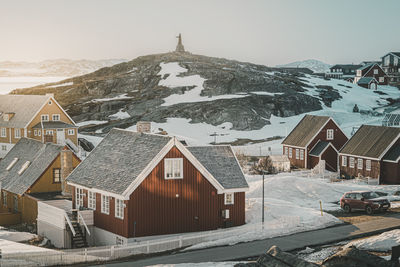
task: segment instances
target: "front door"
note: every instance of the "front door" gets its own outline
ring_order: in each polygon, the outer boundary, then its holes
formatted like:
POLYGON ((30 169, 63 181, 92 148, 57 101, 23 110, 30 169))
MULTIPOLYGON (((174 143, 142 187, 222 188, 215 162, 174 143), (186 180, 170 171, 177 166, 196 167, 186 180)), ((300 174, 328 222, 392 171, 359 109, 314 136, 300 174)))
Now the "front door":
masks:
POLYGON ((64 129, 57 129, 57 144, 64 145, 65 143, 65 133, 64 129))
POLYGON ((376 84, 375 83, 371 83, 370 87, 372 90, 376 90, 377 88, 376 84))
POLYGON ((76 207, 74 208, 78 209, 83 206, 83 189, 77 188, 76 187, 75 201, 76 207))

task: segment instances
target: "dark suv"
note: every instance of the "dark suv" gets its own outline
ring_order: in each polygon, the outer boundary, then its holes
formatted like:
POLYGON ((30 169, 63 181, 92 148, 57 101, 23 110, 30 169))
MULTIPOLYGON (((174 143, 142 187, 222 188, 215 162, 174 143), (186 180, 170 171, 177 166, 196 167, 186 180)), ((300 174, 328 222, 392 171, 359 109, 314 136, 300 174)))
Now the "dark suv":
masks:
POLYGON ((349 213, 353 210, 365 210, 367 214, 372 214, 375 210, 386 211, 390 208, 390 203, 387 199, 372 191, 355 191, 353 192, 347 192, 341 197, 340 202, 341 207, 345 212, 349 213))

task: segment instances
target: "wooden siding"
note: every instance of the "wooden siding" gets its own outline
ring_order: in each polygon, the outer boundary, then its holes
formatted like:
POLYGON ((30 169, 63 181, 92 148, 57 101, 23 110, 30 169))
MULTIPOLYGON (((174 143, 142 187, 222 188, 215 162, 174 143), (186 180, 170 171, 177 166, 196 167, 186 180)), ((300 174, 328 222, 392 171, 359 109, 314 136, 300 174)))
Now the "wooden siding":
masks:
POLYGON ((340 175, 342 176, 357 177, 360 175, 364 177, 379 178, 380 176, 380 162, 376 160, 371 160, 371 169, 370 171, 366 170, 366 160, 368 159, 363 158, 363 167, 362 169, 358 169, 358 157, 354 157, 354 168, 350 168, 350 156, 347 156, 347 165, 346 167, 342 166, 343 164, 343 157, 344 156, 340 155, 340 175))
MULTIPOLYGON (((160 162, 131 195, 129 200, 125 202, 124 219, 115 218, 115 199, 110 197, 110 211, 109 215, 101 213, 101 194, 96 194, 96 209, 94 213, 94 222, 95 226, 127 238, 154 235, 170 234, 217 229, 225 226, 225 221, 234 226, 245 224, 245 192, 234 193, 234 205, 224 205, 224 194, 218 195, 216 190, 208 181, 183 155, 177 148, 173 147, 164 158, 183 158, 183 179, 164 179, 164 159, 160 162), (222 209, 229 209, 230 218, 226 220, 222 218, 222 209)), ((88 192, 84 189, 84 206, 87 207, 88 192)), ((75 201, 75 189, 72 196, 75 201)))
POLYGON ((304 149, 302 149, 293 147, 285 145, 283 147, 283 154, 285 154, 285 149, 287 146, 288 150, 288 155, 287 155, 292 166, 296 166, 298 168, 305 168, 306 166, 305 167, 306 161, 305 163, 306 153, 304 149), (300 158, 301 149, 304 153, 304 157, 302 161, 300 158), (299 159, 296 159, 296 149, 299 149, 299 159), (292 150, 292 157, 289 157, 289 150, 292 150))
POLYGON ((38 207, 37 200, 27 195, 24 195, 22 198, 22 205, 21 216, 22 222, 31 224, 32 223, 36 223, 37 218, 38 214, 38 207))
POLYGON ((365 77, 374 77, 377 81, 379 85, 387 85, 388 83, 388 78, 385 72, 377 65, 374 66, 374 67, 368 70, 368 68, 363 71, 362 75, 365 77), (379 78, 382 77, 384 77, 384 82, 379 82, 379 78), (378 70, 378 74, 374 74, 374 70, 378 70))
POLYGON ((310 159, 310 168, 314 168, 317 164, 318 165, 320 158, 315 156, 311 156, 309 157, 310 159))
POLYGON ((380 184, 400 184, 400 161, 396 163, 392 162, 387 162, 383 161, 381 171, 382 169, 381 175, 380 184))
POLYGON ((338 154, 330 145, 321 156, 321 159, 326 161, 326 168, 327 170, 336 172, 337 170, 337 160, 338 154))

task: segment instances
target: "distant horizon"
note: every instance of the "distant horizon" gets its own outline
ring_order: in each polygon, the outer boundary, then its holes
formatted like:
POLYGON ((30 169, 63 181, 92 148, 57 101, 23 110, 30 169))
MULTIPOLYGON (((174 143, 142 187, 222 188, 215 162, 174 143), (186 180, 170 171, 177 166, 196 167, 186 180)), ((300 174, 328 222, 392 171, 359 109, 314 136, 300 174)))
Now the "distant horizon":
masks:
POLYGON ((257 0, 246 2, 240 0, 200 1, 169 0, 165 1, 155 0, 142 1, 134 0, 93 0, 79 1, 57 0, 17 1, 5 0, 0 3, 0 30, 2 34, 0 45, 0 61, 27 62, 61 59, 82 60, 126 59, 130 60, 144 55, 164 53, 175 50, 176 36, 181 32, 186 50, 194 54, 219 57, 269 66, 281 65, 311 59, 315 59, 331 65, 339 63, 356 64, 363 61, 379 60, 385 53, 400 50, 400 36, 396 34, 394 25, 398 24, 398 10, 400 10, 400 0, 389 0, 382 2, 370 0, 358 0, 350 1, 342 0, 330 1, 310 0, 306 1, 290 0, 257 0), (373 18, 369 18, 368 14, 373 14, 373 18))

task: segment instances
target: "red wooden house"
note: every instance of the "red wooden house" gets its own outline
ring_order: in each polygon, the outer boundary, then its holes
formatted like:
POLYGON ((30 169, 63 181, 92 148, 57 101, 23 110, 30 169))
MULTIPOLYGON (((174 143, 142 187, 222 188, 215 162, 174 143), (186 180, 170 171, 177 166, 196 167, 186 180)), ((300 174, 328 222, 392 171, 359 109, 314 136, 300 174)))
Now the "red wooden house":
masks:
POLYGON ((340 168, 340 175, 343 177, 368 177, 378 179, 380 184, 400 184, 400 128, 380 126, 363 125, 352 137, 339 152, 340 168))
POLYGON ((363 66, 358 69, 357 69, 355 78, 354 79, 354 83, 355 83, 363 87, 370 89, 377 89, 377 85, 387 85, 388 83, 388 76, 378 63, 372 63, 363 66))
POLYGON ((287 155, 292 165, 298 168, 305 168, 309 169, 313 168, 318 164, 320 160, 325 160, 327 170, 333 171, 337 171, 337 154, 339 149, 346 143, 348 139, 333 119, 326 116, 305 115, 303 118, 287 137, 282 141, 283 149, 283 154, 287 155))
POLYGON ((183 145, 174 137, 163 136, 113 129, 83 162, 72 172, 66 181, 74 188, 73 203, 74 207, 92 209, 94 214, 94 229, 91 234, 92 244, 98 245, 130 242, 132 238, 145 236, 200 231, 240 225, 245 224, 245 195, 248 185, 238 162, 230 146, 217 146, 189 147, 183 145))

